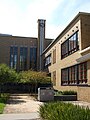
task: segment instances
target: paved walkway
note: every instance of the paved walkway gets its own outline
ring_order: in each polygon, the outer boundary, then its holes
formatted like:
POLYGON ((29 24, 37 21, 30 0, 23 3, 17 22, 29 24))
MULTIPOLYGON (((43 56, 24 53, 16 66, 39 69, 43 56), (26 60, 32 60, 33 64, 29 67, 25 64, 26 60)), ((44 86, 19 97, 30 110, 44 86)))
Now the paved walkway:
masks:
POLYGON ((11 98, 9 99, 6 106, 4 110, 4 114, 0 115, 0 120, 38 120, 39 118, 38 109, 39 111, 39 106, 44 103, 38 101, 33 97, 32 97, 28 94, 13 94, 9 97, 11 98))
MULTIPOLYGON (((39 106, 43 104, 43 103, 38 101, 33 97, 32 97, 28 94, 12 94, 9 100, 8 101, 6 106, 4 110, 4 114, 1 114, 0 116, 0 120, 40 120, 38 112, 39 108, 39 106)), ((63 101, 65 102, 69 102, 75 104, 73 105, 78 105, 86 107, 88 106, 90 109, 90 103, 81 101, 63 101)))

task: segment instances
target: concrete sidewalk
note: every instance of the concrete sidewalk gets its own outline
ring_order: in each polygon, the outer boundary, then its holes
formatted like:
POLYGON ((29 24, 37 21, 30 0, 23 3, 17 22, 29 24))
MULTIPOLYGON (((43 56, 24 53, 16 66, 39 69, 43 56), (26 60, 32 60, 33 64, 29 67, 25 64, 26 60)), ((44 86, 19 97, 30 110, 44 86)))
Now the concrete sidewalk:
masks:
POLYGON ((3 114, 0 114, 0 120, 41 120, 39 119, 39 115, 38 113, 40 105, 44 104, 43 103, 36 100, 35 97, 31 96, 28 94, 13 94, 9 97, 11 98, 7 101, 6 108, 5 106, 3 114))
POLYGON ((27 113, 13 114, 1 114, 0 116, 0 120, 41 120, 39 119, 39 115, 36 111, 36 113, 27 113))

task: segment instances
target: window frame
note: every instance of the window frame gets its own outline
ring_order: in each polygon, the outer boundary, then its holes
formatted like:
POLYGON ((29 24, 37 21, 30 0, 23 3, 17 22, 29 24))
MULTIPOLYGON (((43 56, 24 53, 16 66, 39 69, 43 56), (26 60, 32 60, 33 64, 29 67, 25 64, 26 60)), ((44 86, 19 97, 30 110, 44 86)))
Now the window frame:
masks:
POLYGON ((30 47, 30 65, 29 66, 30 69, 37 70, 37 47, 34 47, 32 46, 32 47, 30 47), (34 60, 32 61, 32 59, 34 60), (34 66, 33 66, 34 63, 34 66), (32 57, 34 57, 32 58, 32 57), (35 53, 36 53, 36 54, 35 53), (34 59, 33 58, 34 58, 34 59))
POLYGON ((86 84, 87 82, 87 62, 83 62, 83 63, 78 64, 62 69, 61 70, 61 85, 80 85, 84 83, 86 84), (67 78, 68 80, 66 82, 62 79, 64 79, 63 73, 67 68, 68 72, 67 78), (83 65, 83 71, 82 69, 81 65, 82 67, 83 65), (70 75, 70 70, 71 70, 71 74, 70 75), (74 69, 74 72, 72 72, 73 71, 74 69), (79 68, 80 68, 80 69, 79 70, 79 68), (73 76, 73 77, 72 78, 72 76, 73 76), (83 76, 83 77, 82 78, 82 76, 83 76), (70 80, 70 78, 71 78, 71 79, 70 80), (73 78, 75 79, 72 79, 73 78), (80 79, 81 78, 83 79, 80 79))
POLYGON ((10 68, 16 69, 14 70, 17 70, 18 60, 18 46, 10 46, 10 64, 9 62, 10 68), (12 65, 11 66, 11 64, 12 64, 12 65))
POLYGON ((79 45, 78 45, 78 41, 79 39, 78 39, 78 31, 76 31, 73 35, 68 38, 66 41, 65 41, 61 44, 61 59, 63 59, 66 58, 68 56, 79 50, 79 45), (70 43, 70 40, 73 38, 73 40, 72 40, 72 44, 70 43), (75 38, 74 36, 76 36, 75 38), (77 41, 75 42, 75 41, 77 41), (63 52, 63 51, 65 51, 63 52), (64 52, 66 52, 64 53, 64 52), (72 47, 73 46, 73 47, 72 47))
POLYGON ((28 55, 28 47, 24 46, 20 47, 20 57, 19 61, 20 65, 20 71, 25 70, 27 70, 27 61, 28 57, 27 59, 28 55))

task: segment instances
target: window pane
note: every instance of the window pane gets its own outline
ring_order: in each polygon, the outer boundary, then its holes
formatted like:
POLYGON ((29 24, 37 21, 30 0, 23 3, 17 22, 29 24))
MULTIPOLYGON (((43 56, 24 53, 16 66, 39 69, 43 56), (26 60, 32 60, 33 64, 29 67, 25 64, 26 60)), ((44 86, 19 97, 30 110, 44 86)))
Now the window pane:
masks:
POLYGON ((30 50, 30 69, 32 69, 36 70, 37 66, 37 48, 33 47, 31 47, 30 50))
POLYGON ((68 84, 68 69, 66 68, 67 69, 63 69, 62 72, 62 84, 68 84))
POLYGON ((27 70, 27 47, 21 47, 20 50, 20 70, 27 70))
POLYGON ((61 49, 61 58, 64 58, 76 51, 77 51, 79 47, 78 46, 78 32, 75 33, 68 39, 63 43, 62 42, 61 49))
POLYGON ((17 69, 17 65, 18 57, 18 47, 14 46, 13 46, 11 47, 10 48, 10 68, 12 68, 17 69))

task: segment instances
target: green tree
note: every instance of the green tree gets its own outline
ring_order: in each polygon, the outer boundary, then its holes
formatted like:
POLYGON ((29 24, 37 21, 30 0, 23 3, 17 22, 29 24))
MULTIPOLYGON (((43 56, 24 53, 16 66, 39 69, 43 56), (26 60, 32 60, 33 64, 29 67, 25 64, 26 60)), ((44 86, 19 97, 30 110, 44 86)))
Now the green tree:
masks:
MULTIPOLYGON (((2 84, 4 84, 4 83, 8 83, 8 82, 17 82, 19 78, 18 75, 15 70, 9 68, 6 64, 0 64, 0 84, 2 86, 2 84)), ((1 88, 1 87, 0 87, 1 88)), ((1 90, 0 91, 1 91, 1 90)), ((1 93, 1 92, 0 93, 1 93)))
POLYGON ((47 73, 45 72, 39 72, 30 70, 28 71, 24 71, 19 74, 20 78, 20 81, 18 82, 23 83, 31 83, 32 87, 32 90, 34 88, 36 94, 36 92, 38 83, 44 84, 51 83, 51 78, 47 76, 47 73))

